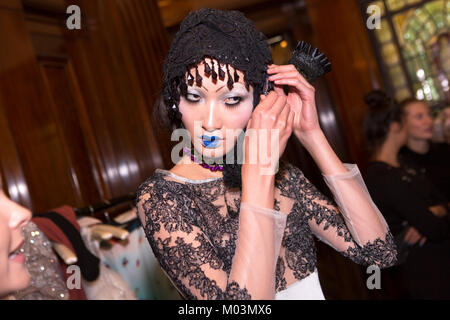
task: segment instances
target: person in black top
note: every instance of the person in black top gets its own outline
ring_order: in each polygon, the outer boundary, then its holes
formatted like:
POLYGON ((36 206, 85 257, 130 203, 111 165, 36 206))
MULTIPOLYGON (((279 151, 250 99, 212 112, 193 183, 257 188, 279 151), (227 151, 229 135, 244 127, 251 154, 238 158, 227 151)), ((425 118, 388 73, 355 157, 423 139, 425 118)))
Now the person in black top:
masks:
POLYGON ((407 143, 400 151, 400 156, 403 161, 425 169, 426 174, 431 181, 446 198, 447 202, 450 202, 450 145, 446 143, 440 143, 432 142, 433 132, 433 120, 428 105, 422 101, 411 98, 398 103, 405 115, 404 120, 408 135, 407 143))
POLYGON ((405 116, 401 108, 386 96, 382 91, 376 90, 366 95, 365 100, 369 107, 364 120, 364 131, 371 156, 371 161, 365 175, 365 181, 375 203, 383 213, 395 238, 399 252, 400 269, 407 285, 411 299, 450 299, 450 222, 444 197, 426 177, 423 170, 400 161, 398 157, 399 150, 406 144, 408 131, 404 123, 405 116))

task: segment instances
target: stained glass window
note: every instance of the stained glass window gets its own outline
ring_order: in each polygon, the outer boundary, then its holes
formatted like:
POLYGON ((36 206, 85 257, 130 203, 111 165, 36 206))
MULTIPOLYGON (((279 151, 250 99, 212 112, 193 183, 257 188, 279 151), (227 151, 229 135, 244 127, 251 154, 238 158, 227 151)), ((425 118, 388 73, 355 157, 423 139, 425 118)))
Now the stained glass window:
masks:
MULTIPOLYGON (((449 32, 450 18, 450 0, 361 0, 365 14, 368 5, 375 5, 379 8, 380 20, 379 27, 369 31, 374 42, 383 77, 392 94, 399 100, 412 96, 435 103, 441 103, 448 104, 450 95, 448 79, 450 74, 450 36, 449 32)), ((369 18, 366 13, 365 18, 369 18)))

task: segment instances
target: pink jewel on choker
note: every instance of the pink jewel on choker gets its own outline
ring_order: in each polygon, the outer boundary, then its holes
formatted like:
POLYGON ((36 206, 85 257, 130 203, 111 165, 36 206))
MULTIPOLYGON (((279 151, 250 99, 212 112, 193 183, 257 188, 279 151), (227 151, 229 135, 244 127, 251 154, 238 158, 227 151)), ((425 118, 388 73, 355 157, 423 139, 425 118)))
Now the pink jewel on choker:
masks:
POLYGON ((206 163, 202 160, 203 161, 199 161, 197 157, 193 154, 193 150, 192 149, 190 150, 186 147, 184 147, 183 150, 185 154, 190 155, 191 160, 196 163, 200 165, 204 168, 206 168, 213 172, 218 171, 223 171, 223 165, 221 164, 210 165, 206 163))

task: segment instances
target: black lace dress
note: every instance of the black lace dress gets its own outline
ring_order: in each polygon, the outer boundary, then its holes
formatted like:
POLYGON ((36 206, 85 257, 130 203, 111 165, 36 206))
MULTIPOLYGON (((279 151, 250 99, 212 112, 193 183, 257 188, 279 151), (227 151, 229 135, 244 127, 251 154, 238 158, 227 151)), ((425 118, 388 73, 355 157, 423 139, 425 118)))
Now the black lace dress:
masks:
MULTIPOLYGON (((156 257, 164 271, 185 299, 251 299, 251 295, 236 282, 227 281, 230 272, 235 251, 239 226, 240 190, 226 190, 222 178, 214 178, 203 180, 190 180, 158 168, 153 175, 138 189, 137 206, 146 235, 156 257)), ((327 198, 312 185, 298 168, 284 161, 280 161, 280 167, 275 180, 275 191, 274 210, 288 213, 280 250, 276 265, 275 280, 276 293, 279 293, 298 281, 304 279, 316 271, 317 260, 314 239, 314 235, 358 264, 369 265, 375 264, 382 268, 393 265, 396 260, 396 250, 391 233, 387 230, 382 236, 366 240, 363 245, 359 245, 350 232, 334 201, 327 198)), ((362 234, 366 230, 357 230, 362 234)))

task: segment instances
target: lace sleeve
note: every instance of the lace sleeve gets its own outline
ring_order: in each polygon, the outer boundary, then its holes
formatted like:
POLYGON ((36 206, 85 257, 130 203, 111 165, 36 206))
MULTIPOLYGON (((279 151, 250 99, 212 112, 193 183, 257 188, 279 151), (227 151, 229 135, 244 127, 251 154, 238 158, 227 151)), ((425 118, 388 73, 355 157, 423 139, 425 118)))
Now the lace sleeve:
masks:
POLYGON ((163 270, 185 299, 273 299, 275 294, 275 268, 287 215, 279 212, 242 203, 239 214, 240 224, 236 246, 230 273, 226 272, 223 261, 218 257, 214 245, 201 229, 190 218, 189 200, 184 195, 170 192, 163 192, 151 185, 138 193, 138 212, 148 239, 153 251, 163 270))
POLYGON ((367 190, 356 165, 345 164, 349 172, 333 176, 324 176, 325 181, 334 195, 334 202, 320 192, 304 175, 297 167, 291 165, 290 175, 294 185, 294 190, 301 214, 307 221, 312 233, 319 239, 355 262, 364 265, 377 265, 382 268, 391 266, 396 263, 397 253, 392 234, 389 230, 385 220, 372 200, 367 190))

